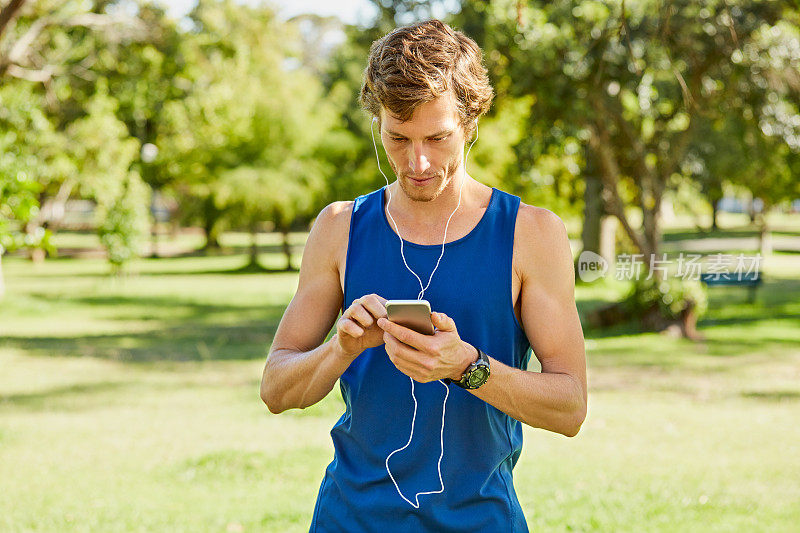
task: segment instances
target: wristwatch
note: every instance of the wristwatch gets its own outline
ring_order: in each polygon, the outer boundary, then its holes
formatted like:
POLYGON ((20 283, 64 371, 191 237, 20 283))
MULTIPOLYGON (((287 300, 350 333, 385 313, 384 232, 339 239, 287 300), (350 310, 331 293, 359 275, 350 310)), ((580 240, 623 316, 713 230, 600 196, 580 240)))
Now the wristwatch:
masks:
POLYGON ((451 382, 456 385, 465 389, 477 389, 483 385, 487 380, 490 374, 490 361, 487 355, 482 351, 476 347, 478 354, 477 360, 471 364, 466 370, 459 381, 447 379, 447 383, 451 382))

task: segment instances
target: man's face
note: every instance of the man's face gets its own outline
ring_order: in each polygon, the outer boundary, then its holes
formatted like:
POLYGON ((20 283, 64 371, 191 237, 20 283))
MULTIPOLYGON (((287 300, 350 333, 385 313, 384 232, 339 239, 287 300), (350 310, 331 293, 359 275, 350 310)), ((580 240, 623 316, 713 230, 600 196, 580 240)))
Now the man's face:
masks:
POLYGON ((390 114, 384 107, 381 111, 381 138, 391 166, 403 191, 413 201, 431 201, 438 197, 451 183, 462 163, 465 133, 460 123, 454 96, 449 92, 434 100, 419 106, 408 121, 403 122, 390 114))

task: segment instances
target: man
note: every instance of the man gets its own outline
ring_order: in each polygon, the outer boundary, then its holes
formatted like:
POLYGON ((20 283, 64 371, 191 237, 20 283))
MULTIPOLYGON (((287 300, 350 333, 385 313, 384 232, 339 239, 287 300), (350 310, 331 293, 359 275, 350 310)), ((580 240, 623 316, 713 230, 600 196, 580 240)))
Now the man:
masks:
POLYGON ((372 44, 360 100, 373 118, 397 181, 352 202, 334 202, 320 213, 309 236, 301 266, 298 288, 277 330, 263 374, 260 396, 273 413, 310 406, 327 396, 338 379, 347 409, 331 431, 335 453, 322 481, 311 525, 311 531, 528 531, 514 488, 511 471, 522 450, 522 423, 572 437, 577 434, 586 414, 587 390, 583 335, 574 300, 573 259, 563 222, 550 211, 521 203, 519 198, 479 183, 466 173, 464 148, 477 129, 477 119, 488 110, 493 95, 476 43, 437 20, 399 28, 372 44), (387 320, 386 299, 414 299, 421 295, 431 303, 434 335, 423 335, 387 320), (526 371, 530 347, 542 365, 542 372, 526 371), (328 342, 323 341, 335 322, 337 331, 328 342), (488 379, 474 370, 489 369, 488 379))

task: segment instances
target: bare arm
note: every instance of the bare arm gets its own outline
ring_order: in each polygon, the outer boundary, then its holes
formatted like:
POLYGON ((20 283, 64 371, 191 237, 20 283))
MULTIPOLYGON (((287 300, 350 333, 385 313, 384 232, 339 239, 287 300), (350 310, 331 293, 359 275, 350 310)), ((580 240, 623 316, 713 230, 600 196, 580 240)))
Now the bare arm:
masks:
POLYGON ((339 280, 335 245, 341 231, 336 231, 346 210, 341 204, 331 204, 319 214, 306 242, 301 265, 297 291, 286 310, 277 329, 264 369, 260 390, 261 398, 272 412, 278 413, 292 407, 307 407, 324 398, 332 389, 339 376, 343 373, 350 361, 336 352, 337 344, 330 341, 322 345, 341 308, 343 296, 339 280))
MULTIPOLYGON (((491 357, 491 375, 484 385, 470 392, 512 417, 526 424, 571 436, 576 435, 586 416, 587 393, 584 339, 574 299, 574 267, 565 228, 560 219, 549 211, 525 206, 521 210, 515 240, 519 242, 522 285, 520 294, 522 324, 542 367, 542 373, 512 368, 491 357)), ((387 320, 378 321, 384 330, 387 353, 397 368, 417 381, 426 382, 444 378, 459 379, 469 364, 477 359, 477 350, 459 338, 454 320, 440 313, 433 313, 432 318, 438 330, 434 336, 422 335, 387 320)))
POLYGON ((384 300, 375 294, 355 300, 337 323, 337 331, 333 338, 323 344, 325 337, 336 320, 343 301, 338 255, 347 243, 352 202, 338 202, 328 206, 320 213, 307 241, 301 266, 297 291, 281 319, 265 365, 259 394, 272 413, 279 413, 290 408, 305 408, 318 402, 330 392, 338 379, 356 357, 366 348, 382 343, 382 332, 374 323, 375 317, 385 316, 384 300))
POLYGON ((541 363, 541 373, 512 368, 495 360, 491 360, 491 375, 485 384, 473 393, 514 418, 532 426, 560 433, 570 437, 576 435, 585 419, 587 407, 587 385, 584 338, 574 298, 574 265, 566 230, 561 219, 549 211, 523 206, 520 213, 521 261, 521 312, 522 324, 535 354, 541 363))

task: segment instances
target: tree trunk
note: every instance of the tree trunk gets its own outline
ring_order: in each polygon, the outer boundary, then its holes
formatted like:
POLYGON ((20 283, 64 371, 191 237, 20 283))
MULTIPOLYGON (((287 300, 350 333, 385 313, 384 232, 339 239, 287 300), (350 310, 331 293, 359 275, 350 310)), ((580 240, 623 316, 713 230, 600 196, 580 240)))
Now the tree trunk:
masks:
POLYGON ((596 253, 600 253, 601 234, 601 221, 603 213, 601 197, 602 184, 600 180, 592 174, 585 175, 584 208, 584 221, 582 231, 582 239, 583 251, 592 251, 596 253))
POLYGON ((150 258, 159 258, 158 249, 158 233, 157 222, 155 219, 151 225, 151 251, 150 258))
MULTIPOLYGON (((658 224, 658 210, 653 208, 645 208, 643 211, 643 222, 644 240, 646 244, 646 248, 643 252, 645 265, 650 271, 651 261, 657 261, 661 259, 658 255, 658 251, 660 247, 660 240, 658 224)), ((663 277, 659 270, 655 269, 652 276, 657 276, 659 280, 663 277)))
POLYGON ((644 239, 647 250, 641 250, 645 255, 645 259, 649 262, 651 253, 654 256, 658 251, 660 247, 659 224, 659 216, 661 205, 661 197, 659 185, 659 176, 655 173, 642 176, 640 185, 641 195, 640 205, 642 212, 642 226, 644 239))
POLYGON ((609 267, 609 272, 614 272, 616 261, 616 236, 619 220, 612 216, 604 216, 601 221, 600 242, 599 254, 605 259, 609 267))
POLYGON ((762 257, 766 257, 772 254, 773 249, 771 232, 768 226, 766 215, 766 209, 763 209, 759 217, 760 224, 759 225, 759 249, 762 257))
POLYGON ((250 229, 251 238, 250 259, 250 265, 258 265, 258 252, 257 237, 258 233, 255 224, 250 229))
POLYGON ((286 270, 289 271, 293 270, 291 259, 291 248, 289 240, 289 230, 281 230, 283 238, 282 248, 287 262, 286 270))
POLYGON ((6 28, 22 7, 26 0, 11 0, 0 12, 0 35, 1 37, 6 28))
POLYGON ((712 205, 712 221, 711 230, 718 230, 718 202, 716 199, 712 199, 711 203, 712 205))
POLYGON ((607 130, 601 122, 597 122, 589 139, 589 143, 598 165, 599 173, 603 186, 601 195, 603 200, 604 210, 617 218, 636 249, 646 255, 644 238, 631 226, 625 212, 625 206, 618 189, 618 184, 620 172, 615 156, 611 147, 611 140, 607 130))
POLYGON ((215 204, 213 195, 209 195, 205 200, 203 204, 203 217, 204 229, 206 237, 206 242, 202 248, 204 251, 217 250, 221 248, 219 241, 219 236, 218 221, 221 213, 215 204))
POLYGON ((37 247, 33 247, 29 249, 29 258, 33 263, 38 264, 43 263, 46 257, 46 252, 44 249, 37 247))

